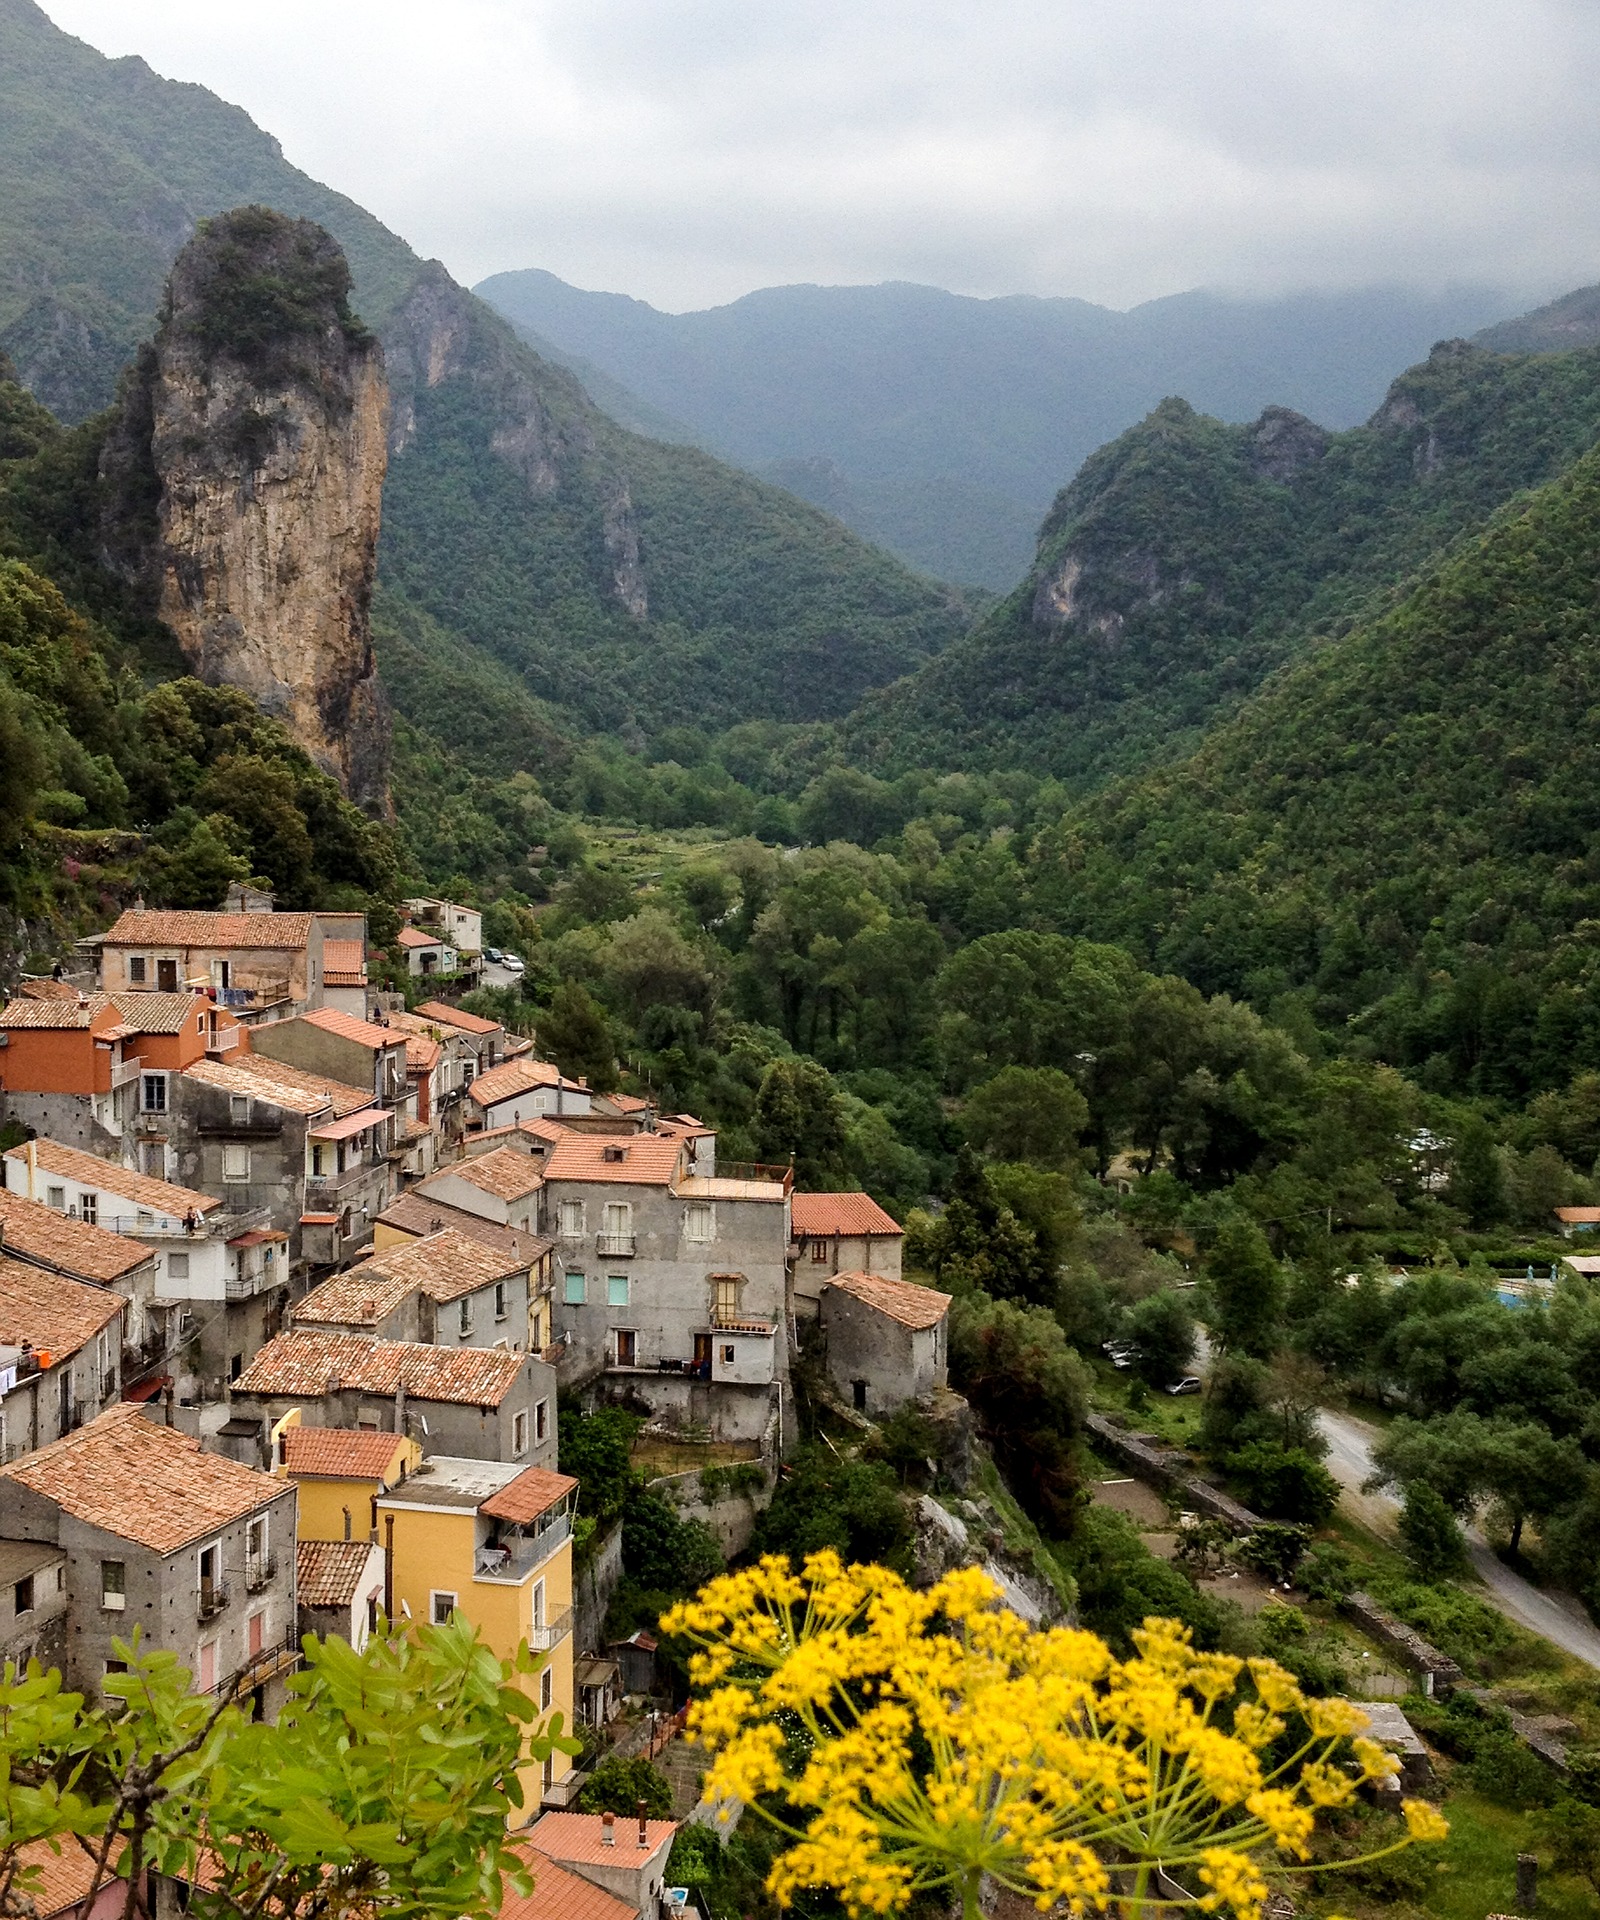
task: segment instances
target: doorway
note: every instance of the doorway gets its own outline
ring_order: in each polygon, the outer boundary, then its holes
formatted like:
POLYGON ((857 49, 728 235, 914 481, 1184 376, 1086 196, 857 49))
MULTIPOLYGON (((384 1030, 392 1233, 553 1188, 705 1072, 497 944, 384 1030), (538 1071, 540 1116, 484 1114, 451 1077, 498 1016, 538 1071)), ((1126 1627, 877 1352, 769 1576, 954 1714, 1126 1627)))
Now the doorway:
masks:
POLYGON ((179 987, 178 964, 177 959, 157 959, 157 981, 158 989, 163 992, 177 992, 179 987))
POLYGON ((693 1360, 692 1367, 695 1374, 703 1378, 710 1378, 712 1363, 712 1336, 708 1333, 694 1335, 693 1360))
POLYGON ((637 1365, 637 1336, 633 1330, 618 1329, 615 1334, 616 1344, 616 1365, 620 1367, 631 1368, 637 1365))

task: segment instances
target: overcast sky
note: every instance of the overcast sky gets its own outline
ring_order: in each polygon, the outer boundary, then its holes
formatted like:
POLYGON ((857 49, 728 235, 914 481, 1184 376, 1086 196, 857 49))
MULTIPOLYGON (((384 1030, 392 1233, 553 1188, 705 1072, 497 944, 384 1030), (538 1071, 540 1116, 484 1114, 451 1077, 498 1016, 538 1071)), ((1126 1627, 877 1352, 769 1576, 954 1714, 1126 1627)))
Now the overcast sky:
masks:
POLYGON ((496 270, 540 265, 579 285, 629 292, 675 310, 714 304, 764 284, 912 279, 973 293, 1070 293, 1120 306, 1199 284, 1266 290, 1382 281, 1479 282, 1540 294, 1600 279, 1600 0, 740 0, 42 0, 53 20, 110 54, 141 53, 161 74, 202 83, 249 110, 302 168, 351 195, 468 284, 496 270))

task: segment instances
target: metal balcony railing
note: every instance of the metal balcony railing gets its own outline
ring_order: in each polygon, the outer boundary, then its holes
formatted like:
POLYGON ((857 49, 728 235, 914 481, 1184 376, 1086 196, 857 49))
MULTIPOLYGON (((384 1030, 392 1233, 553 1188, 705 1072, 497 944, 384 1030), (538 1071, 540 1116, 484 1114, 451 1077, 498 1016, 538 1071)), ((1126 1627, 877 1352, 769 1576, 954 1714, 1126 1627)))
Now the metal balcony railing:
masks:
POLYGON ((214 1617, 227 1607, 230 1596, 229 1583, 225 1580, 201 1581, 197 1599, 197 1618, 203 1622, 214 1617))
POLYGON ((247 1559, 245 1581, 247 1592, 258 1592, 270 1584, 276 1578, 278 1570, 278 1559, 276 1553, 271 1552, 247 1559))
POLYGON ((571 1535, 570 1515, 562 1514, 535 1535, 506 1539, 496 1546, 477 1549, 474 1571, 475 1579, 518 1585, 541 1565, 545 1563, 571 1535))
POLYGON ((530 1628, 527 1637, 529 1648, 536 1652, 549 1652, 572 1631, 572 1609, 568 1607, 548 1617, 543 1625, 530 1628))
POLYGON ((631 1257, 636 1253, 636 1236, 631 1232, 627 1233, 601 1233, 597 1235, 597 1252, 599 1256, 608 1258, 631 1257))
POLYGON ((250 1656, 244 1663, 210 1689, 211 1694, 236 1699, 273 1679, 285 1676, 296 1671, 301 1663, 302 1654, 297 1630, 292 1628, 283 1637, 250 1656))

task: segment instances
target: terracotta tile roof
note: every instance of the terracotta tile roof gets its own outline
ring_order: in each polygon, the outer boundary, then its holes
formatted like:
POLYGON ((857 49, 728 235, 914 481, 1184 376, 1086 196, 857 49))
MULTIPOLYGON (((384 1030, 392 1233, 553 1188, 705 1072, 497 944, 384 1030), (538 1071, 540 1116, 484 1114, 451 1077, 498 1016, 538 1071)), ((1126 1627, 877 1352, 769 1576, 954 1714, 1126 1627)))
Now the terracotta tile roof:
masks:
POLYGON ((1570 1224, 1581 1224, 1600 1223, 1600 1207, 1563 1207, 1555 1210, 1556 1217, 1570 1224))
POLYGON ((579 1483, 575 1478, 536 1467, 529 1467, 480 1505, 479 1511, 493 1518, 516 1524, 528 1524, 578 1488, 579 1483))
POLYGON ((388 1119, 388 1110, 372 1106, 344 1116, 315 1121, 308 1131, 314 1139, 325 1141, 337 1141, 350 1139, 378 1127, 388 1119))
POLYGON ((652 1104, 647 1098, 619 1092, 599 1096, 602 1105, 608 1105, 621 1114, 631 1114, 648 1111, 652 1104))
POLYGON ((227 1458, 202 1451, 199 1441, 174 1428, 157 1425, 131 1403, 120 1403, 84 1427, 0 1470, 0 1482, 11 1480, 52 1501, 79 1520, 165 1555, 282 1497, 284 1482, 227 1458))
POLYGON ((81 1221, 70 1220, 47 1207, 15 1194, 0 1191, 0 1243, 6 1252, 36 1265, 57 1269, 82 1280, 108 1285, 153 1262, 151 1250, 125 1237, 81 1221))
MULTIPOLYGON (((51 1920, 82 1903, 89 1894, 94 1881, 95 1861, 70 1835, 62 1840, 60 1852, 55 1852, 48 1841, 31 1841, 18 1847, 16 1857, 20 1867, 33 1870, 26 1881, 19 1882, 17 1891, 26 1893, 36 1920, 51 1920)), ((109 1854, 111 1864, 119 1861, 126 1843, 121 1836, 116 1836, 109 1854)))
POLYGON ((127 991, 110 996, 125 1024, 139 1034, 177 1034, 194 1018, 198 1006, 209 1013, 212 1003, 203 995, 192 993, 171 993, 152 991, 127 991))
MULTIPOLYGON (((84 1187, 95 1187, 132 1201, 139 1208, 181 1220, 189 1213, 203 1214, 222 1205, 222 1200, 124 1167, 42 1138, 32 1143, 37 1167, 84 1187)), ((28 1155, 27 1145, 10 1149, 5 1158, 25 1168, 28 1155)))
POLYGON ((486 1246, 468 1235, 447 1227, 442 1231, 379 1251, 315 1287, 294 1309, 294 1321, 346 1326, 373 1326, 419 1289, 441 1305, 525 1270, 530 1262, 486 1246))
POLYGON ((483 1142, 498 1140, 512 1141, 520 1137, 537 1139, 541 1144, 541 1149, 566 1136, 572 1130, 560 1121, 546 1116, 535 1116, 515 1122, 493 1127, 473 1129, 466 1137, 465 1143, 469 1153, 483 1142))
POLYGON ((436 1198, 430 1198, 417 1189, 401 1196, 378 1217, 378 1223, 419 1238, 449 1228, 501 1253, 518 1256, 521 1264, 530 1264, 552 1248, 555 1241, 526 1232, 507 1228, 436 1198))
POLYGON ((903 1235, 903 1228, 866 1193, 804 1193, 797 1191, 791 1195, 791 1215, 793 1230, 797 1236, 824 1236, 903 1235))
POLYGON ((299 1539, 296 1549, 297 1596, 300 1605, 317 1608, 350 1607, 356 1600, 373 1551, 372 1544, 365 1540, 337 1541, 299 1539))
POLYGON ((485 1108, 538 1088, 558 1086, 574 1087, 577 1083, 564 1079, 554 1063, 530 1059, 507 1061, 478 1076, 469 1087, 469 1096, 475 1104, 485 1108))
POLYGON ((23 997, 41 1000, 76 1000, 79 990, 65 981, 52 978, 25 979, 17 986, 16 993, 23 997))
POLYGON ((325 1111, 330 1103, 326 1092, 290 1086, 287 1081, 270 1082, 261 1068, 279 1063, 267 1063, 262 1056, 243 1054, 226 1063, 215 1061, 197 1061, 184 1071, 182 1077, 225 1090, 261 1099, 289 1111, 308 1116, 325 1111))
POLYGON ((301 949, 309 944, 313 916, 309 913, 232 913, 189 911, 130 911, 126 910, 101 938, 104 945, 228 949, 301 949))
POLYGON ((861 1272, 833 1275, 823 1288, 837 1288, 912 1330, 932 1328, 945 1318, 952 1296, 912 1282, 861 1272))
POLYGON ((297 1016, 305 1023, 341 1037, 375 1049, 383 1049, 397 1044, 404 1036, 335 1008, 322 1008, 297 1016))
MULTIPOLYGON (((563 1868, 525 1841, 512 1844, 534 1879, 533 1891, 522 1895, 506 1889, 499 1910, 499 1920, 637 1920, 638 1909, 597 1885, 563 1868)), ((41 1920, 48 1919, 41 1910, 41 1920)))
POLYGON ((52 1356, 52 1362, 72 1356, 124 1311, 123 1297, 107 1290, 63 1275, 45 1273, 14 1260, 0 1257, 0 1344, 19 1345, 25 1341, 52 1356))
MULTIPOLYGON (((373 1104, 373 1092, 355 1087, 320 1073, 255 1053, 236 1055, 225 1071, 242 1072, 259 1084, 265 1098, 274 1098, 272 1088, 292 1090, 305 1094, 321 1094, 332 1104, 336 1117, 343 1117, 373 1104)), ((212 1080, 213 1084, 227 1084, 216 1080, 211 1072, 201 1073, 201 1062, 185 1071, 212 1080)), ((258 1091, 257 1087, 247 1085, 234 1088, 239 1091, 258 1091)))
POLYGON ((372 1261, 365 1261, 318 1284, 290 1309, 295 1326, 374 1327, 398 1309, 416 1290, 416 1282, 372 1270, 372 1261))
POLYGON ((429 1072, 436 1065, 443 1051, 439 1042, 426 1036, 408 1032, 405 1036, 407 1072, 429 1072))
POLYGON ((409 1446, 404 1436, 365 1429, 346 1429, 301 1425, 284 1429, 285 1467, 290 1477, 388 1482, 399 1478, 397 1463, 409 1446))
POLYGON ((363 941, 329 939, 324 942, 323 977, 327 985, 361 985, 366 983, 367 975, 363 941))
POLYGON ((514 1147, 508 1146, 451 1163, 421 1184, 419 1191, 426 1192, 434 1182, 446 1177, 454 1177, 508 1202, 519 1199, 537 1190, 543 1182, 544 1168, 540 1158, 514 1147))
POLYGON ((398 944, 404 948, 443 947, 450 943, 442 933, 428 933, 413 927, 401 927, 398 936, 398 944))
POLYGON ((57 999, 13 998, 0 1011, 0 1028, 11 1030, 26 1029, 49 1030, 81 1030, 89 1028, 97 1015, 113 1008, 111 997, 96 993, 83 998, 57 999))
POLYGON ((643 1134, 628 1136, 586 1135, 567 1130, 546 1157, 545 1172, 546 1181, 611 1182, 665 1186, 671 1183, 685 1156, 682 1142, 668 1136, 643 1134))
POLYGON ((525 1356, 504 1349, 450 1348, 370 1338, 361 1334, 298 1327, 276 1337, 255 1356, 233 1388, 235 1393, 297 1398, 321 1398, 334 1378, 345 1388, 392 1398, 402 1384, 410 1398, 474 1406, 498 1406, 520 1378, 525 1356))
POLYGON ((602 1815, 561 1812, 545 1813, 528 1831, 529 1843, 559 1862, 601 1865, 635 1865, 648 1858, 658 1848, 670 1845, 680 1823, 668 1820, 647 1820, 645 1847, 638 1847, 638 1818, 618 1815, 614 1828, 614 1845, 604 1844, 602 1815))
POLYGON ((500 1024, 465 1011, 445 1002, 433 1000, 420 1004, 414 1012, 465 1032, 481 1035, 490 1035, 503 1031, 500 1024))

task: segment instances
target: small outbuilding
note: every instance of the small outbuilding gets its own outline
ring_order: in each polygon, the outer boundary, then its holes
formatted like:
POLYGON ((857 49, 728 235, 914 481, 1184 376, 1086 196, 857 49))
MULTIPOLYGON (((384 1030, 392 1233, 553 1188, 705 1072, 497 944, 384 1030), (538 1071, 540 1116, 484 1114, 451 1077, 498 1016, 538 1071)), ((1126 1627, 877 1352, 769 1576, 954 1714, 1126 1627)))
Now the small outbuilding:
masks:
POLYGON ((821 1312, 828 1372, 841 1394, 847 1397, 857 1411, 874 1416, 889 1414, 906 1402, 927 1399, 947 1384, 947 1329, 951 1296, 916 1283, 880 1274, 853 1272, 834 1275, 822 1289, 821 1312))

